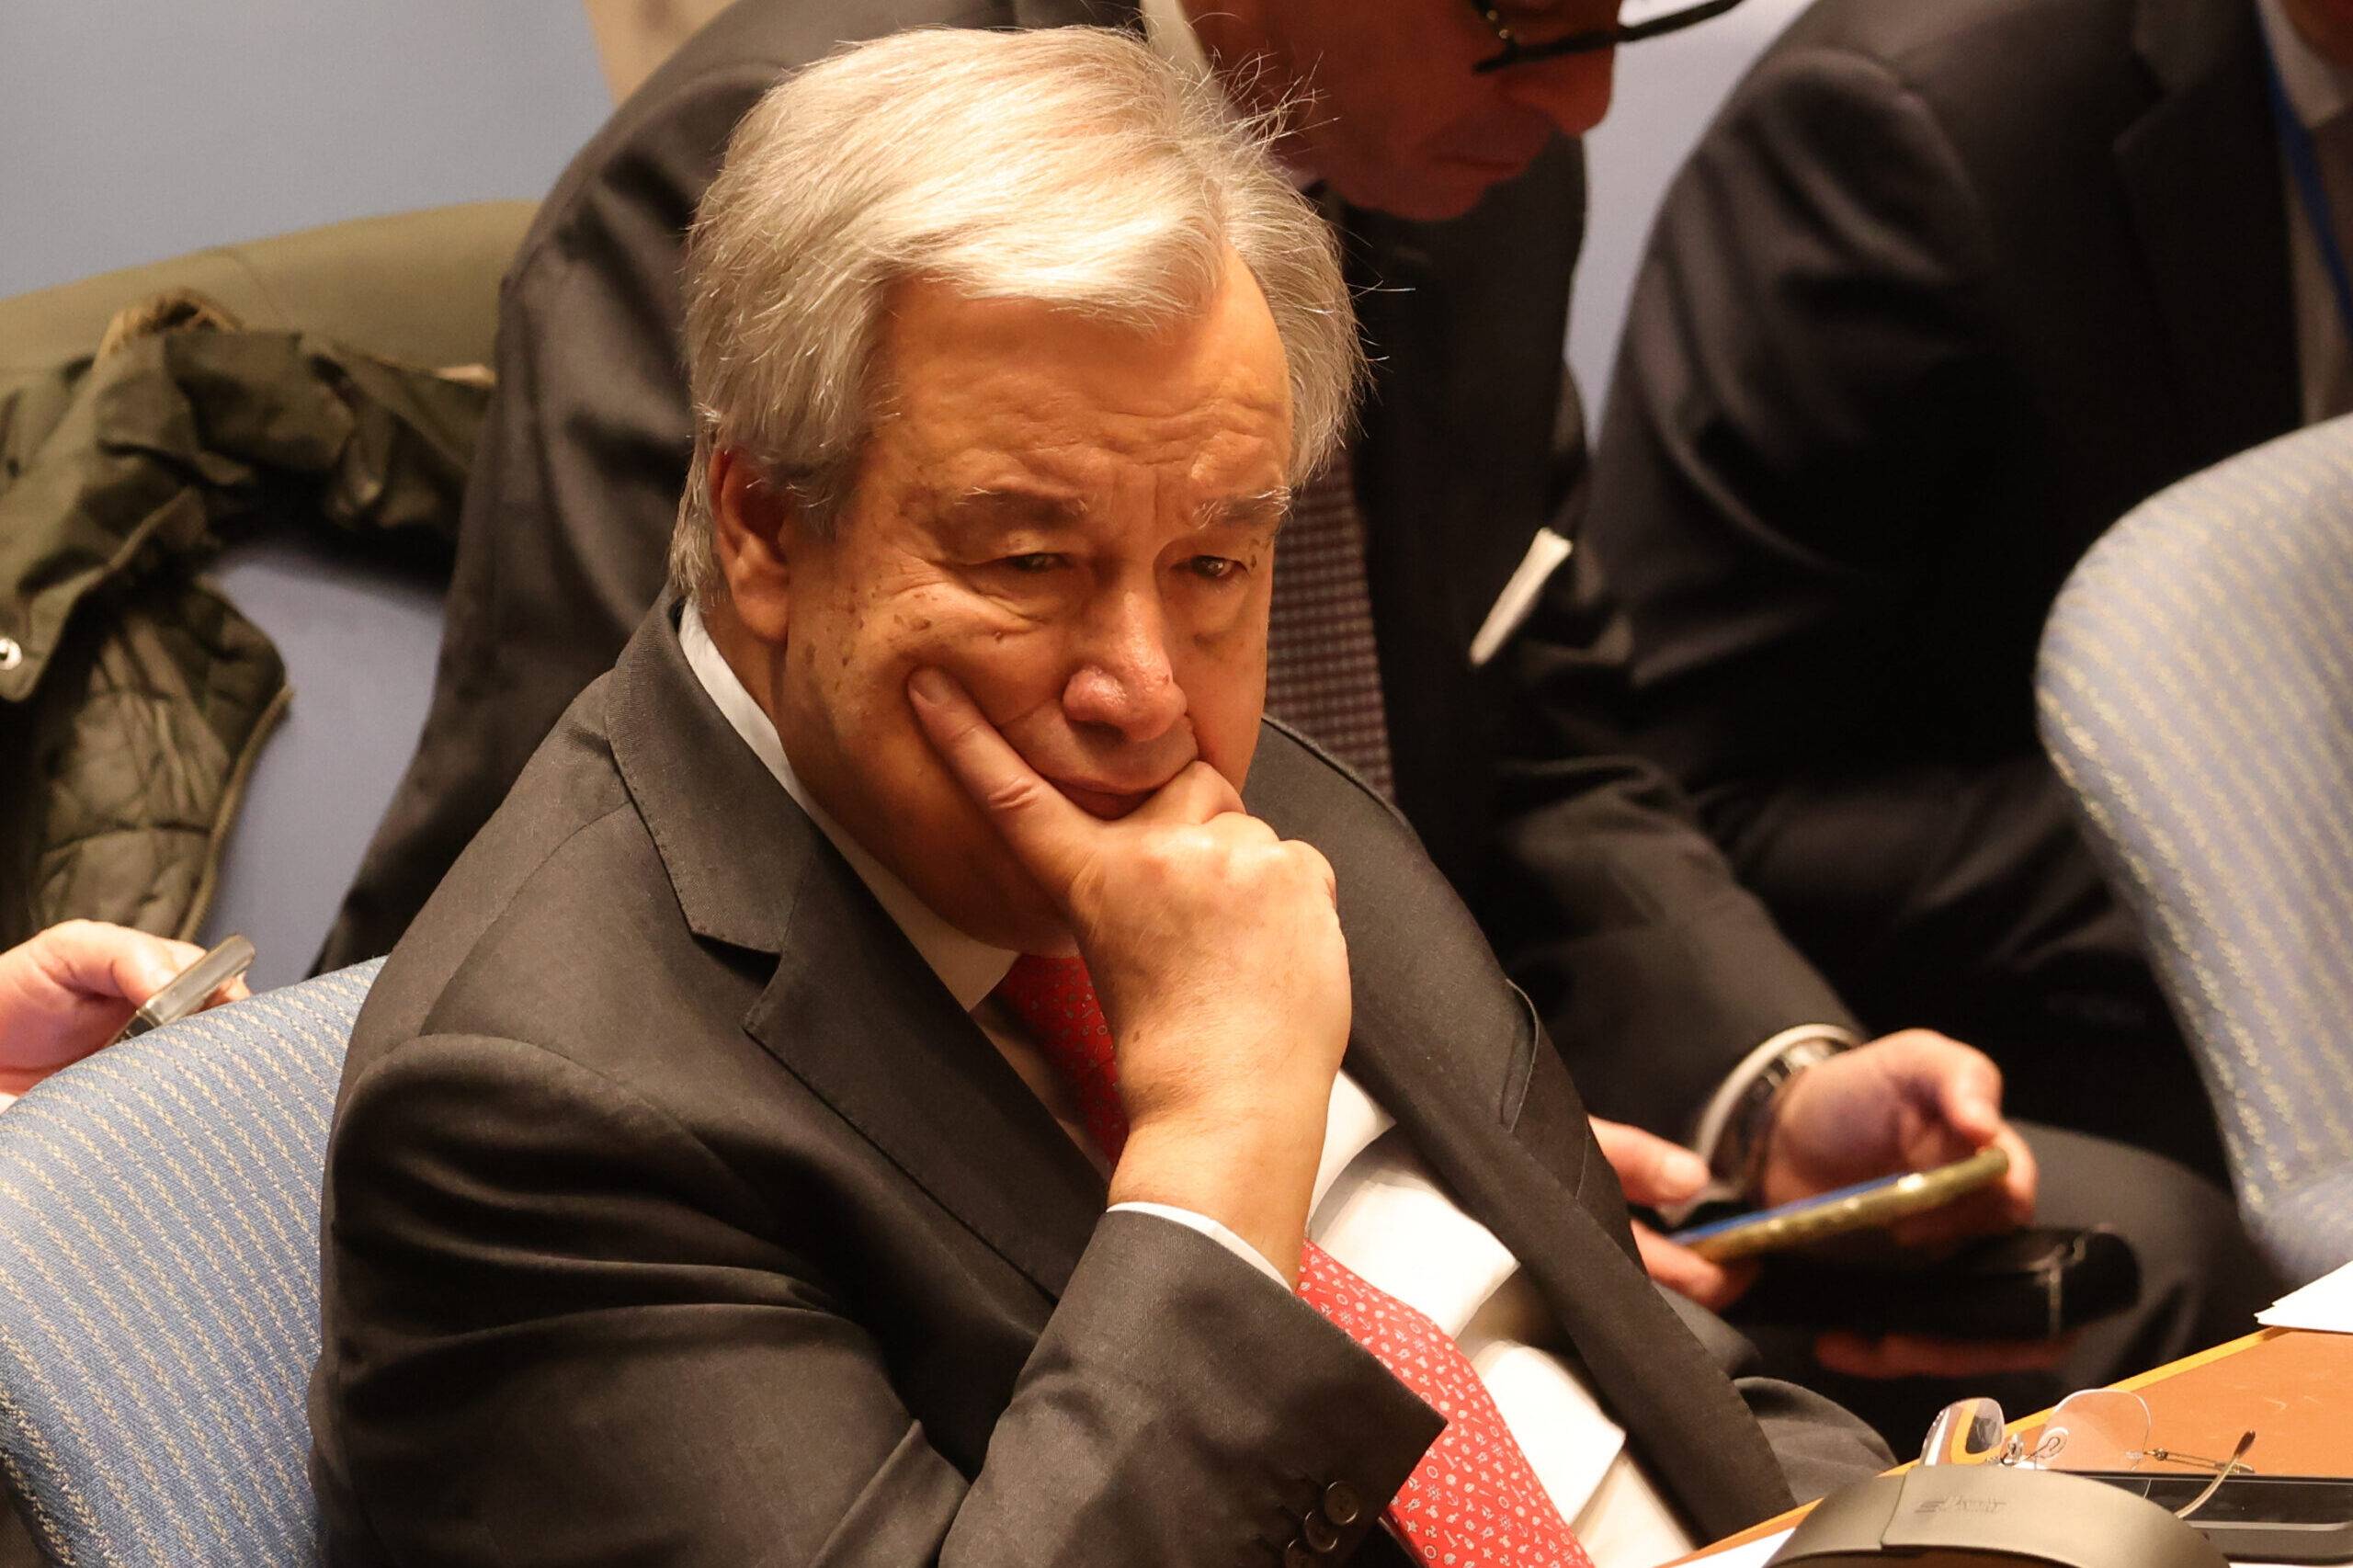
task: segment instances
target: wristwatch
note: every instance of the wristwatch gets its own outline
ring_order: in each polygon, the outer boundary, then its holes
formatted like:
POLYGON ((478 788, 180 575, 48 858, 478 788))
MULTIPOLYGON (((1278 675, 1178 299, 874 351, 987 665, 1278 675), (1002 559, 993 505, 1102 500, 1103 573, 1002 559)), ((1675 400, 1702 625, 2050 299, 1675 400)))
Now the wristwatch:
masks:
POLYGON ((1753 1198, 1779 1104, 1789 1085, 1802 1072, 1860 1043, 1845 1031, 1807 1026, 1788 1032, 1795 1038, 1776 1040, 1780 1048, 1770 1052, 1744 1085, 1723 1116, 1706 1155, 1711 1173, 1720 1185, 1753 1198))

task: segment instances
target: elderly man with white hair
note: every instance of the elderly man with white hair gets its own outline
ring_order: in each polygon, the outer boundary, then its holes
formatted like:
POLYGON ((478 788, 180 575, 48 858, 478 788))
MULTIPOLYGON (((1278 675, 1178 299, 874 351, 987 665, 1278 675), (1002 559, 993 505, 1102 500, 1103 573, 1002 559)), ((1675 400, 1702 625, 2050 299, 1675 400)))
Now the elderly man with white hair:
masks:
MULTIPOLYGON (((1784 1201, 2005 1145, 2012 1165, 1998 1190, 1923 1222, 1922 1244, 2022 1223, 2115 1225, 2140 1255, 2142 1299, 2074 1341, 1962 1342, 1907 1334, 1783 1334, 1768 1350, 1803 1381, 1856 1373, 1840 1392, 1903 1440, 1955 1392, 1995 1392, 2025 1408, 2232 1335, 2266 1295, 2226 1197, 2171 1165, 2088 1139, 2006 1123, 1999 1074, 1978 1051, 1918 1029, 1863 1044, 1857 1021, 1745 891, 1656 771, 1631 762, 1598 711, 1617 694, 1622 628, 1574 555, 1543 643, 1497 655, 1527 590, 1580 523, 1584 435, 1560 348, 1586 210, 1579 134, 1608 107, 1613 41, 1723 10, 1721 0, 1616 29, 1609 0, 740 0, 679 49, 581 153, 541 209, 503 288, 496 390, 469 492, 435 699, 423 738, 326 949, 335 963, 387 950, 571 699, 606 666, 664 585, 664 551, 696 440, 678 283, 684 231, 732 130, 775 79, 850 40, 934 26, 1032 29, 1115 24, 1247 108, 1294 103, 1277 154, 1337 236, 1371 370, 1344 449, 1298 489, 1281 538, 1269 619, 1267 706, 1393 801, 1506 957, 1598 1112, 1603 1148, 1636 1202, 1672 1206, 1709 1180, 1755 1204, 1784 1201), (1512 708, 1515 657, 1543 701, 1512 708)), ((1765 1316, 1736 1301, 1751 1276, 1637 1229, 1654 1276, 1708 1306, 1765 1316)))
POLYGON ((778 87, 740 128, 690 244, 688 333, 699 442, 665 599, 562 722, 387 965, 358 1028, 328 1159, 316 1470, 333 1561, 345 1564, 1653 1562, 1885 1461, 1859 1423, 1786 1384, 1733 1380, 1742 1343, 1643 1278, 1620 1195, 1563 1067, 1413 835, 1378 796, 1262 715, 1275 534, 1345 426, 1361 361, 1335 249, 1313 210, 1212 92, 1116 32, 915 32, 845 52, 778 87))

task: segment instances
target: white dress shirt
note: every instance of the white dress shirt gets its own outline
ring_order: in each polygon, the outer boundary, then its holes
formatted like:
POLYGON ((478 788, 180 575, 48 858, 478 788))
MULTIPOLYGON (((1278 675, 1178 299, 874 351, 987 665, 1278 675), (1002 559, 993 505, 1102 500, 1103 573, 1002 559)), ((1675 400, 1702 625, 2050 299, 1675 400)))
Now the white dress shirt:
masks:
MULTIPOLYGON (((2307 424, 2353 410, 2353 353, 2349 353, 2344 323, 2315 232, 2282 149, 2282 188, 2288 210, 2291 300, 2297 344, 2302 418, 2307 424)), ((2344 245, 2347 223, 2353 223, 2353 166, 2347 166, 2345 127, 2334 125, 2353 107, 2353 74, 2309 45, 2286 17, 2279 0, 2257 0, 2256 10, 2291 113, 2314 138, 2315 161, 2344 245)))
MULTIPOLYGON (((1626 1446, 1624 1430, 1602 1409, 1537 1290, 1494 1234, 1458 1207, 1386 1112, 1344 1072, 1335 1084, 1309 1227, 1309 1237, 1365 1280, 1422 1312, 1453 1337, 1482 1379, 1539 1479, 1598 1568, 1647 1568, 1689 1551, 1693 1543, 1626 1446)), ((852 868, 949 991, 1091 1159, 1101 1166, 1067 1087, 1022 1030, 989 996, 1017 955, 974 940, 934 914, 806 795, 770 722, 713 644, 690 604, 681 613, 680 638, 688 664, 728 722, 852 868)), ((1281 1273, 1233 1233, 1210 1217, 1162 1204, 1120 1204, 1207 1233, 1286 1289, 1281 1273)))

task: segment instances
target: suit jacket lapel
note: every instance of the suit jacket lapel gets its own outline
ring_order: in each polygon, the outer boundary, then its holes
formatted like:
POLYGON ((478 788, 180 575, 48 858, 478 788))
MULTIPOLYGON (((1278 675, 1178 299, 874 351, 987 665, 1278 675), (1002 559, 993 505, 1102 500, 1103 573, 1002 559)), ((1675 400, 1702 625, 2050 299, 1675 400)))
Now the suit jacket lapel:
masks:
POLYGON ((688 926, 705 939, 779 956, 773 977, 744 1023, 748 1033, 932 1198, 1051 1298, 1060 1295, 1104 1207, 1104 1183, 840 858, 716 710, 684 660, 667 597, 626 649, 616 670, 612 727, 615 759, 658 846, 688 926))
MULTIPOLYGON (((1606 1229, 1562 1176, 1568 1164, 1584 1169, 1586 1179, 1613 1179, 1593 1151, 1573 1162, 1547 1161, 1512 1138, 1502 1113, 1515 1063, 1449 1049, 1442 1055, 1393 1030, 1389 1018, 1360 1007, 1348 1057, 1348 1068, 1392 1114, 1464 1208, 1494 1232, 1538 1284, 1613 1416, 1623 1425, 1652 1474, 1702 1537, 1721 1537, 1790 1506, 1787 1484, 1753 1417, 1727 1379, 1631 1258, 1621 1208, 1614 1228, 1606 1229)), ((1540 1034, 1533 1048, 1552 1049, 1540 1034)))
POLYGON ((1051 1299, 1060 1297, 1105 1207, 1105 1182, 828 845, 821 863, 813 856, 812 881, 795 902, 793 927, 771 983, 745 1023, 748 1032, 915 1183, 1051 1299))
POLYGON ((2163 97, 2117 141, 2120 171, 2163 316, 2199 462, 2214 460, 2302 423, 2294 322, 2290 294, 2285 189, 2264 79, 2263 49, 2254 6, 2200 0, 2142 0, 2133 42, 2163 97))

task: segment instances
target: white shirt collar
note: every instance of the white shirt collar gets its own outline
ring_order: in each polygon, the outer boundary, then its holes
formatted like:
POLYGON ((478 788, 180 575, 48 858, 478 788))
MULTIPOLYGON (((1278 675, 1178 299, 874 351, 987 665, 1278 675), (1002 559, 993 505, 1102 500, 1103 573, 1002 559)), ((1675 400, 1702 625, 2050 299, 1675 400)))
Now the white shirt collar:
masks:
POLYGON ((837 850, 958 1002, 968 1012, 980 1005, 1003 979, 1017 955, 972 937, 926 906, 906 885, 857 842, 811 799, 790 765, 772 721, 753 698, 710 639, 695 606, 689 601, 680 614, 679 639, 690 668, 728 722, 780 784, 786 793, 837 850))
POLYGON ((2256 9, 2290 107, 2306 130, 2317 131, 2353 106, 2353 74, 2312 48, 2287 17, 2280 0, 2257 0, 2256 9))

